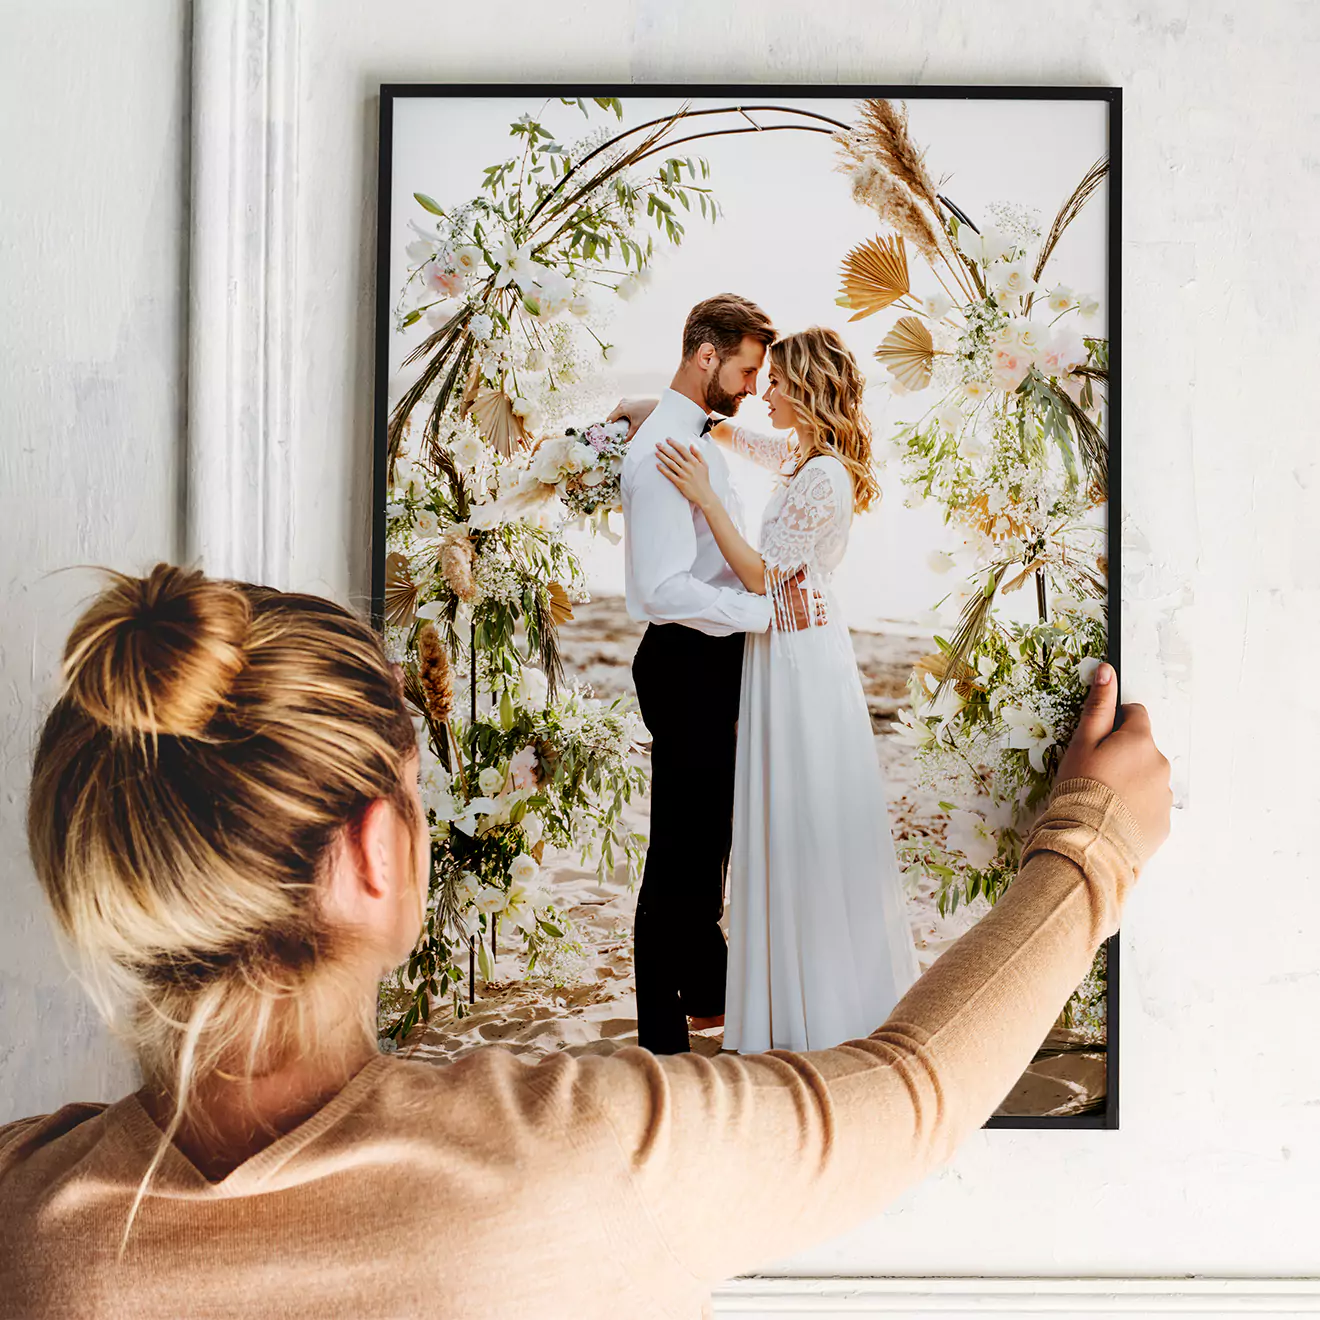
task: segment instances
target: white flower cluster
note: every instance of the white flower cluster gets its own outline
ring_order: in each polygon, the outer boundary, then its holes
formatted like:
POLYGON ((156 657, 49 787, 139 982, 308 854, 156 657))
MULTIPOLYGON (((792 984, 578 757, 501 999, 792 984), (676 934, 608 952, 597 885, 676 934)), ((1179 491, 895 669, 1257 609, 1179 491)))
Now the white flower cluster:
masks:
POLYGON ((601 510, 621 512, 622 504, 620 485, 628 428, 627 422, 609 423, 595 422, 578 432, 572 428, 562 436, 543 442, 536 451, 530 469, 535 478, 545 486, 553 487, 569 510, 577 516, 594 516, 601 510))

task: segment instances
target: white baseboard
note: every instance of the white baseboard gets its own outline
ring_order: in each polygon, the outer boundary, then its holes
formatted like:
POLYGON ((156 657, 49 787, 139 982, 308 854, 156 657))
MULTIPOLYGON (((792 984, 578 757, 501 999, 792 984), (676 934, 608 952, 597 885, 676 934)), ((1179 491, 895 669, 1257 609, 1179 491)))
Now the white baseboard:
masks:
POLYGON ((1212 1317, 1228 1315, 1289 1316, 1320 1313, 1320 1278, 1223 1279, 1219 1278, 864 1278, 746 1277, 725 1285, 715 1294, 714 1315, 750 1317, 850 1317, 872 1315, 930 1317, 976 1314, 1068 1317, 1098 1315, 1212 1317))

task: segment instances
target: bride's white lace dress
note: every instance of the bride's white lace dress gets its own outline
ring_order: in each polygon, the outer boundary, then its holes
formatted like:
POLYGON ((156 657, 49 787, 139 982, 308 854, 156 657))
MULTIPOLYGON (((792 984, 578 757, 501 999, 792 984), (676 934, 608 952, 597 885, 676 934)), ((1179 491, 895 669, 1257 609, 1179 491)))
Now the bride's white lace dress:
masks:
MULTIPOLYGON (((844 464, 832 456, 815 456, 792 477, 783 476, 763 515, 759 545, 769 581, 780 584, 804 568, 806 589, 819 595, 824 609, 806 628, 747 635, 744 651, 729 889, 729 950, 724 1048, 747 1054, 773 1048, 819 1049, 870 1034, 919 974, 888 817, 886 789, 851 639, 829 582, 844 555, 853 514, 852 481, 844 464)), ((781 474, 793 457, 792 441, 734 429, 734 450, 781 474)))

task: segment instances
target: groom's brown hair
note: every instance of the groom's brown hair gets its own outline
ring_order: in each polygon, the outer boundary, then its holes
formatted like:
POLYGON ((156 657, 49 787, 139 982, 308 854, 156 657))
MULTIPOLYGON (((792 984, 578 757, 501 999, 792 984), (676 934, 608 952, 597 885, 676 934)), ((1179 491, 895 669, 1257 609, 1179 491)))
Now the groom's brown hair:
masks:
POLYGON ((692 308, 684 325, 681 356, 685 362, 695 354, 703 343, 712 343, 721 361, 738 350, 744 337, 751 337, 768 347, 779 337, 767 314, 753 302, 733 293, 721 293, 699 303, 692 308))

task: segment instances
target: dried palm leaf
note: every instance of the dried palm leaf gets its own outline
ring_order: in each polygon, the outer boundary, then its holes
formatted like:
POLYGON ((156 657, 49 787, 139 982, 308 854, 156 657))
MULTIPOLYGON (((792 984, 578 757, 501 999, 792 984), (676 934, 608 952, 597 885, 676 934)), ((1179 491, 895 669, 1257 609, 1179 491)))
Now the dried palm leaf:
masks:
POLYGON ((480 387, 475 394, 469 410, 484 438, 504 457, 512 456, 515 448, 526 447, 527 433, 520 418, 514 414, 512 400, 501 390, 480 387))
POLYGON ((565 588, 558 582, 552 581, 547 584, 550 611, 553 622, 557 626, 574 618, 572 606, 565 588))
POLYGON ((904 242, 901 234, 886 238, 881 235, 860 245, 846 255, 843 265, 843 284, 839 301, 843 305, 857 310, 850 320, 858 320, 890 305, 910 292, 909 273, 904 242))
POLYGON ((1002 592, 1006 594, 1020 588, 1031 576, 1036 570, 1045 566, 1046 561, 1042 558, 1036 558, 1021 571, 1013 580, 1002 587, 1002 592))
POLYGON ((905 316, 900 318, 875 350, 875 355, 904 386, 912 391, 926 388, 931 382, 934 347, 930 331, 921 318, 914 316, 905 316))
POLYGON ((941 652, 936 652, 921 657, 913 664, 916 672, 929 674, 943 685, 947 686, 946 680, 953 682, 958 693, 965 699, 970 699, 975 689, 976 671, 966 663, 951 664, 948 656, 941 652))
POLYGON ((966 603, 960 616, 959 626, 951 643, 946 658, 947 669, 937 687, 935 696, 941 696, 961 666, 968 666, 969 658, 983 636, 988 623, 995 595, 1006 570, 1006 566, 997 566, 991 570, 982 589, 966 603))
POLYGON ((385 601, 385 619, 388 624, 404 628, 412 622, 418 603, 419 589, 412 577, 410 564, 407 557, 397 552, 391 552, 386 558, 385 601))
POLYGON ((1092 165, 1072 193, 1060 208, 1042 245, 1032 279, 1038 281, 1051 254, 1066 228, 1080 212, 1095 190, 1107 175, 1109 158, 1103 156, 1092 165))
POLYGON ((1009 509, 1003 509, 997 513, 990 511, 988 494, 983 493, 968 502, 960 515, 963 521, 976 528, 988 537, 998 540, 1014 537, 1025 540, 1031 540, 1031 529, 1009 509), (996 527, 1002 518, 1006 529, 997 531, 996 527))

